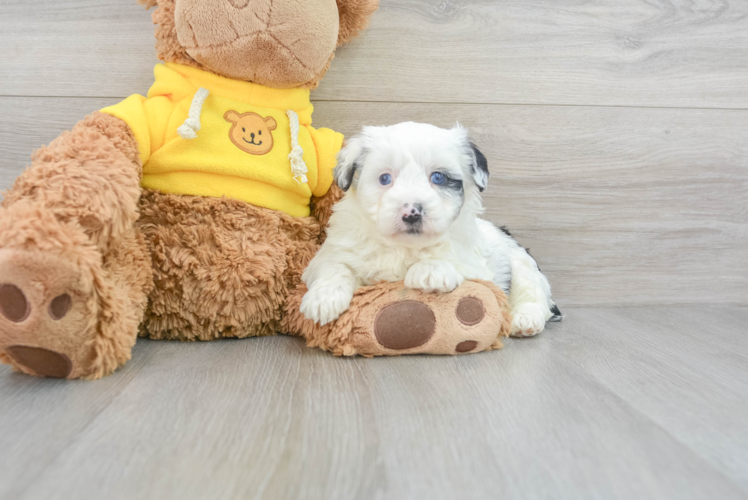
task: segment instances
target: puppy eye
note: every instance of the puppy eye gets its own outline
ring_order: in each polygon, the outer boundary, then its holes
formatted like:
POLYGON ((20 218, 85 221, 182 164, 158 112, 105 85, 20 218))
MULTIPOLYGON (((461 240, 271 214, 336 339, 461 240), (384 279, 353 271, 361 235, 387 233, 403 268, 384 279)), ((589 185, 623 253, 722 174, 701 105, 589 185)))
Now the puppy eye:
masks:
POLYGON ((243 126, 242 131, 245 132, 246 132, 245 128, 243 126))
POLYGON ((258 135, 261 135, 262 134, 261 129, 258 133, 258 135))
POLYGON ((383 185, 387 185, 391 184, 392 180, 392 178, 390 174, 382 174, 379 178, 380 184, 383 185))
POLYGON ((444 173, 440 172, 433 172, 431 176, 431 182, 434 184, 438 185, 442 185, 446 181, 446 177, 444 173))

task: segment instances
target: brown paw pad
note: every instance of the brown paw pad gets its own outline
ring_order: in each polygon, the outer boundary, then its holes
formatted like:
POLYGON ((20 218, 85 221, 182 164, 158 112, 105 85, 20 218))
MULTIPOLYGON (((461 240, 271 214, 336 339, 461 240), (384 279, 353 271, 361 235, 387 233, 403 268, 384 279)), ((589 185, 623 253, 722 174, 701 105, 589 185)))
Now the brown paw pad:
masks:
POLYGON ((384 348, 399 350, 414 348, 425 344, 434 334, 436 327, 436 317, 429 307, 420 302, 412 300, 405 300, 387 305, 377 314, 374 324, 374 332, 377 340, 384 348))
POLYGON ((10 284, 4 284, 0 286, 0 310, 7 319, 16 323, 24 321, 29 315, 31 311, 30 305, 22 291, 17 286, 10 284))
POLYGON ((485 310, 483 304, 479 299, 472 297, 464 297, 459 302, 455 311, 455 313, 460 322, 468 326, 472 326, 481 322, 485 315, 485 310))
POLYGON ((6 348, 7 353, 17 362, 40 376, 59 378, 66 378, 70 373, 72 369, 72 364, 70 359, 65 355, 47 349, 17 345, 6 348))
POLYGON ((478 343, 477 341, 467 340, 469 341, 464 341, 460 343, 456 346, 456 352, 461 353, 463 353, 468 352, 473 350, 477 347, 478 343))
POLYGON ((50 302, 49 311, 50 316, 55 320, 59 320, 63 318, 67 313, 70 309, 72 302, 71 296, 68 294, 63 294, 56 297, 50 302))

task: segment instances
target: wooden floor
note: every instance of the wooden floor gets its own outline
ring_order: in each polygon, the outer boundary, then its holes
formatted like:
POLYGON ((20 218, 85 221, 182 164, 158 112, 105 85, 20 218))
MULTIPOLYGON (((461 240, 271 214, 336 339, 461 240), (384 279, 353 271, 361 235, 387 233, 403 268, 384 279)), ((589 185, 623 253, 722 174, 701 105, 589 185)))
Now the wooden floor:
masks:
POLYGON ((29 378, 0 368, 0 499, 132 498, 185 499, 401 499, 499 498, 504 499, 746 499, 748 490, 748 307, 667 307, 569 310, 566 320, 533 339, 511 339, 504 350, 469 356, 337 359, 288 336, 207 343, 139 341, 132 362, 112 377, 93 383, 29 378))
MULTIPOLYGON (((313 92, 315 123, 352 135, 363 125, 415 120, 446 126, 463 122, 487 157, 492 176, 485 198, 488 220, 507 225, 531 251, 549 277, 566 319, 534 339, 510 340, 503 351, 453 358, 337 359, 286 337, 194 344, 139 341, 132 361, 115 375, 95 383, 43 380, 17 375, 0 366, 0 499, 149 498, 438 499, 442 498, 573 499, 727 499, 748 497, 748 188, 748 1, 736 0, 383 0, 368 32, 338 53, 320 88, 313 92)), ((29 161, 30 153, 91 112, 149 88, 155 61, 150 15, 130 0, 0 0, 0 189, 7 189, 29 161)))

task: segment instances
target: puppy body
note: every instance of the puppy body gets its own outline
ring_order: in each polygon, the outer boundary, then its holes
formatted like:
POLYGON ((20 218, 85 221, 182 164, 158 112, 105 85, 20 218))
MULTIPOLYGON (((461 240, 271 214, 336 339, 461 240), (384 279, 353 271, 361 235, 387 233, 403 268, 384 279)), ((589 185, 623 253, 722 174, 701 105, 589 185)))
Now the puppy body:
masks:
POLYGON ((469 141, 465 129, 459 126, 449 131, 429 125, 409 122, 389 127, 367 127, 341 151, 335 174, 338 185, 348 192, 335 207, 330 220, 327 239, 302 276, 308 288, 300 309, 309 318, 323 324, 334 320, 347 309, 357 288, 383 280, 394 281, 404 280, 406 286, 430 292, 450 292, 467 279, 491 280, 507 293, 514 314, 512 335, 534 335, 543 330, 545 323, 557 312, 551 296, 549 283, 531 256, 509 235, 479 217, 483 210, 480 193, 487 185, 488 173, 485 158, 469 141))

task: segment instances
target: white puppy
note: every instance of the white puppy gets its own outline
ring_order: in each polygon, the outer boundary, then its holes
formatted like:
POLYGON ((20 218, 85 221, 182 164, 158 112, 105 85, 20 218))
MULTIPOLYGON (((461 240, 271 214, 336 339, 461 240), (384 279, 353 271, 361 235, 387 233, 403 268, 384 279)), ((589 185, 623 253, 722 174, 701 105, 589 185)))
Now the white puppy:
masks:
POLYGON ((302 301, 301 310, 306 317, 322 324, 335 320, 347 309, 357 288, 382 280, 393 281, 404 280, 405 286, 430 292, 451 292, 466 279, 491 280, 507 293, 513 313, 512 335, 529 336, 541 332, 548 320, 562 318, 551 296, 550 285, 532 257, 505 231, 478 217, 483 211, 480 193, 487 187, 489 173, 485 157, 469 140, 466 129, 460 126, 447 130, 426 124, 407 122, 387 127, 366 127, 360 135, 352 138, 339 154, 335 175, 336 182, 347 194, 335 205, 326 240, 303 274, 308 290, 302 301))

